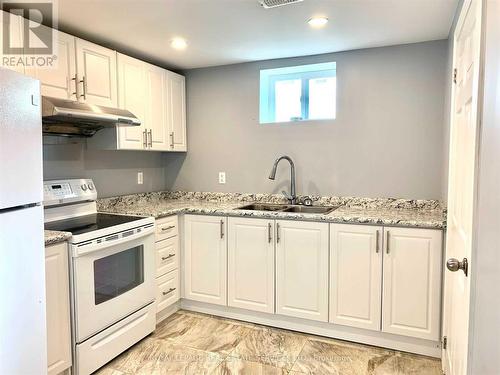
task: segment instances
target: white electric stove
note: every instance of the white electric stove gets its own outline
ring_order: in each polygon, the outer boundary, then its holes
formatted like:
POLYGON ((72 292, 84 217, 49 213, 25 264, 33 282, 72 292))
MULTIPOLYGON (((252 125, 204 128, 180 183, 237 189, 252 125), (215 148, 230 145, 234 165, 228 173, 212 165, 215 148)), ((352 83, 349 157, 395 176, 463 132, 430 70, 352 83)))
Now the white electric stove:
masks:
POLYGON ((97 192, 93 181, 89 179, 71 179, 44 181, 44 201, 45 229, 72 232, 70 248, 71 256, 70 272, 71 282, 74 374, 81 375, 90 374, 147 335, 155 329, 155 293, 154 218, 102 213, 97 212, 96 206, 97 192))

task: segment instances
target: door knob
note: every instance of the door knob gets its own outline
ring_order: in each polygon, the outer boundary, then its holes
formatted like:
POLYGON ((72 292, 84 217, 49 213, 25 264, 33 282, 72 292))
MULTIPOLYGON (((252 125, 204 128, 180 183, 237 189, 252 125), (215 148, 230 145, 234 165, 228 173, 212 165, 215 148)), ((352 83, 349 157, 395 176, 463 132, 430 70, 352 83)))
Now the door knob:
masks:
POLYGON ((453 272, 455 272, 459 270, 461 270, 464 272, 465 276, 468 276, 468 262, 467 258, 463 258, 463 259, 464 260, 460 261, 459 260, 454 258, 449 258, 446 263, 447 269, 453 272))

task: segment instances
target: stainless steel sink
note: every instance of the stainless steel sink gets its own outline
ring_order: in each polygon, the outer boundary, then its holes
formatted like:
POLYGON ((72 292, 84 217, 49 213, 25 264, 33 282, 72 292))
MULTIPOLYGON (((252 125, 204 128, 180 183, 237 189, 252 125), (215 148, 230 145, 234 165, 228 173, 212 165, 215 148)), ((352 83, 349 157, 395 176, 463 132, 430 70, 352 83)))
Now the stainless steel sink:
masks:
POLYGON ((312 206, 294 205, 296 206, 291 206, 285 209, 284 212, 304 213, 319 214, 327 214, 338 208, 339 207, 323 206, 312 206))
POLYGON ((267 211, 282 211, 290 206, 286 204, 277 204, 253 203, 255 204, 244 205, 246 206, 239 207, 236 209, 246 210, 267 211))

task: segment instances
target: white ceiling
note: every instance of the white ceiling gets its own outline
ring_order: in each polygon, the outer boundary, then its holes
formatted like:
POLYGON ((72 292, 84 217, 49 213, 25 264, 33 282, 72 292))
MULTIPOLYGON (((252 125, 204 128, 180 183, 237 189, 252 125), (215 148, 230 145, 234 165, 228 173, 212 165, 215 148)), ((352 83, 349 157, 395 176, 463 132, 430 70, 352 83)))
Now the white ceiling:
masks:
POLYGON ((300 3, 272 9, 263 9, 256 0, 59 0, 59 28, 74 34, 171 68, 185 69, 277 58, 317 54, 355 49, 417 42, 447 38, 452 22, 458 0, 305 0, 300 3), (305 22, 312 16, 327 16, 330 21, 324 29, 313 29, 305 22), (169 40, 178 36, 186 38, 189 44, 185 51, 172 50, 169 40))

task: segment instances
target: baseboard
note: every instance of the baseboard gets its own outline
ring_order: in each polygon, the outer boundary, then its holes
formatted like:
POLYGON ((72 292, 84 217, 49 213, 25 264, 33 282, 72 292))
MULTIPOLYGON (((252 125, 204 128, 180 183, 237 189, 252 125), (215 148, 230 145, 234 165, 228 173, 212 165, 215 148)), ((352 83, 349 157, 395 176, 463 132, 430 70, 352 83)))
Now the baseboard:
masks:
POLYGON ((247 310, 181 299, 180 304, 180 308, 191 311, 203 313, 254 323, 311 334, 365 344, 439 358, 441 357, 441 347, 439 341, 432 341, 367 330, 328 323, 318 322, 302 319, 278 315, 255 312, 247 310))
POLYGON ((177 302, 159 312, 156 316, 156 323, 157 325, 165 319, 167 318, 176 312, 180 309, 180 303, 178 300, 177 302))

